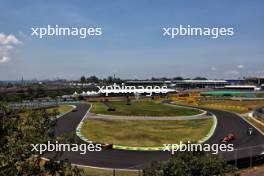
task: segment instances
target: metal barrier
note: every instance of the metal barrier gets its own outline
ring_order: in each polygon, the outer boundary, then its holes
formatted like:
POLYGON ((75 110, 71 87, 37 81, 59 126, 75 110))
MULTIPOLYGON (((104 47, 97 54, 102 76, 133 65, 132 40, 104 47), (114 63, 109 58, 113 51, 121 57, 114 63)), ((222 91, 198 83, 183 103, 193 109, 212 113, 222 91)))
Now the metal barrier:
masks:
POLYGON ((138 170, 122 169, 116 169, 104 168, 90 167, 88 166, 83 168, 86 174, 89 175, 96 175, 113 176, 123 176, 127 175, 132 176, 143 176, 143 170, 138 170))
POLYGON ((42 101, 28 101, 30 102, 15 103, 11 103, 7 106, 10 108, 13 109, 33 109, 44 108, 48 108, 57 106, 61 104, 73 104, 80 103, 80 101, 46 101, 48 102, 42 101))
POLYGON ((235 151, 227 152, 220 152, 219 155, 222 156, 227 159, 228 163, 233 165, 238 168, 243 168, 252 167, 257 165, 264 164, 264 145, 260 145, 256 146, 248 147, 237 149, 233 150, 235 151))
POLYGON ((253 113, 253 116, 257 118, 264 118, 264 107, 259 107, 261 108, 257 108, 253 113))

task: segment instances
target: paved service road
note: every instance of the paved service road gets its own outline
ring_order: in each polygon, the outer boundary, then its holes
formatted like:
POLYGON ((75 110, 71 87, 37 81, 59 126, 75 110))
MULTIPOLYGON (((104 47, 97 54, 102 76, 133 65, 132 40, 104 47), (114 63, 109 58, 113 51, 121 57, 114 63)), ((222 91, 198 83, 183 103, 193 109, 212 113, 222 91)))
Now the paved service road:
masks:
MULTIPOLYGON (((110 149, 106 149, 99 152, 89 152, 83 155, 79 154, 79 152, 64 152, 62 158, 71 160, 70 161, 74 164, 93 166, 100 167, 110 168, 129 169, 141 169, 149 165, 152 161, 159 160, 165 160, 169 158, 170 154, 166 152, 160 151, 134 151, 122 150, 110 149)), ((235 135, 236 139, 232 141, 236 149, 259 145, 264 144, 264 136, 257 131, 255 135, 251 136, 247 135, 247 129, 252 126, 246 122, 236 114, 219 110, 205 109, 203 109, 216 115, 218 123, 214 134, 206 143, 212 144, 215 143, 219 143, 220 139, 224 136, 230 133, 235 135)), ((75 132, 76 129, 79 123, 87 112, 89 108, 88 104, 81 103, 76 105, 77 107, 77 111, 66 114, 58 119, 56 126, 55 133, 56 135, 60 135, 67 132, 75 132)), ((240 152, 236 153, 230 153, 222 155, 228 160, 232 160, 235 156, 240 157, 250 156, 252 154, 257 155, 264 151, 264 148, 258 148, 251 153, 246 149, 240 152)))

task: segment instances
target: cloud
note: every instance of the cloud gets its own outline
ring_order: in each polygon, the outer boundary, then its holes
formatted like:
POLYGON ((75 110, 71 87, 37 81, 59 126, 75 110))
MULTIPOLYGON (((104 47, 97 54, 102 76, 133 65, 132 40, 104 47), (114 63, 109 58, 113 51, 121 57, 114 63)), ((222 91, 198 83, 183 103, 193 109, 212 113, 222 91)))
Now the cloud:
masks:
POLYGON ((0 33, 0 44, 7 45, 12 44, 16 44, 14 45, 18 44, 23 43, 14 36, 16 35, 10 34, 11 35, 6 35, 2 33, 0 33))
POLYGON ((22 43, 16 36, 12 34, 8 35, 6 35, 2 33, 0 33, 0 63, 5 63, 9 61, 10 61, 10 55, 15 48, 17 46, 15 45, 22 44, 22 43))
POLYGON ((216 71, 218 69, 215 67, 211 67, 211 71, 216 71))
POLYGON ((241 64, 239 65, 237 65, 238 70, 239 69, 243 69, 245 66, 241 64))
POLYGON ((9 61, 11 59, 9 57, 3 56, 4 57, 0 58, 0 63, 4 63, 9 61))
POLYGON ((229 70, 225 72, 224 75, 226 75, 228 77, 234 77, 239 75, 241 73, 239 71, 235 70, 229 70))

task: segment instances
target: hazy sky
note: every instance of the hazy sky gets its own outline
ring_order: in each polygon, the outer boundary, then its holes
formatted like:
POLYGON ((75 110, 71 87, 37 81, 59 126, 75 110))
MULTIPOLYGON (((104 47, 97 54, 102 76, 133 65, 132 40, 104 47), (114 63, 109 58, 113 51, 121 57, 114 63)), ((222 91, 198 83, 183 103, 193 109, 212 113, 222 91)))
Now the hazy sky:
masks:
POLYGON ((104 77, 115 74, 122 78, 134 78, 167 77, 182 76, 186 77, 205 76, 211 78, 236 78, 244 76, 264 76, 264 0, 244 1, 232 1, 228 0, 216 1, 198 1, 140 0, 136 1, 126 0, 115 1, 101 0, 75 0, 69 1, 49 0, 41 1, 1 0, 0 11, 0 80, 12 80, 21 79, 22 75, 26 79, 45 79, 66 78, 71 79, 78 78, 82 75, 88 76, 93 75, 104 77), (234 27, 235 36, 229 37, 222 37, 215 39, 208 37, 199 37, 189 36, 172 39, 163 36, 162 27, 176 27, 182 24, 197 27, 234 27), (82 39, 75 37, 48 37, 40 39, 31 35, 31 27, 47 27, 47 25, 58 25, 62 27, 102 27, 103 36, 82 39))

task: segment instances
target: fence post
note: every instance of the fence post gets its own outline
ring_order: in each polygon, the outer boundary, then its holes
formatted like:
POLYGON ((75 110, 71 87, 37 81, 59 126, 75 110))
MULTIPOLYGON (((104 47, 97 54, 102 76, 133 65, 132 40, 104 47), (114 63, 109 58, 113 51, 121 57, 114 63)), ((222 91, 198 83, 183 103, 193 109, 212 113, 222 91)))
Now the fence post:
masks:
POLYGON ((235 167, 237 167, 237 149, 235 149, 235 167))
POLYGON ((252 166, 252 146, 250 149, 250 169, 252 166))

